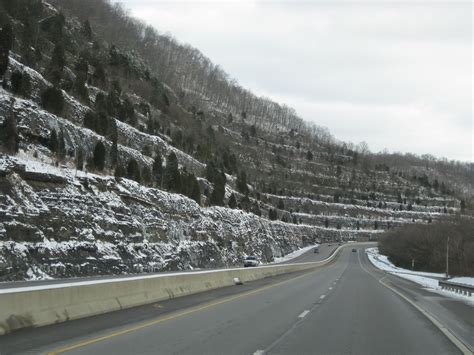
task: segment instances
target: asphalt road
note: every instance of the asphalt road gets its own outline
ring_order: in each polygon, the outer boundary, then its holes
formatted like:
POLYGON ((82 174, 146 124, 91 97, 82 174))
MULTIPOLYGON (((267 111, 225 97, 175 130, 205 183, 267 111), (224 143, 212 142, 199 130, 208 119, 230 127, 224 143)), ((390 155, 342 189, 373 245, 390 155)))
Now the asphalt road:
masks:
MULTIPOLYGON (((143 276, 169 274, 185 272, 190 272, 212 270, 218 270, 216 269, 196 269, 194 270, 189 270, 166 272, 136 274, 122 275, 105 275, 85 277, 81 277, 61 279, 26 281, 0 282, 0 289, 5 289, 27 287, 45 285, 55 285, 63 283, 74 283, 86 281, 96 281, 114 279, 124 279, 143 276)), ((320 253, 314 253, 313 250, 290 260, 283 262, 285 264, 298 262, 317 261, 327 258, 337 247, 337 243, 330 244, 321 244, 320 249, 320 253)))
MULTIPOLYGON (((406 292, 404 283, 398 283, 399 278, 389 278, 371 266, 362 250, 359 246, 357 252, 351 252, 351 248, 346 248, 335 262, 314 271, 281 276, 239 286, 234 286, 190 296, 80 320, 34 329, 20 331, 0 338, 0 354, 51 352, 73 354, 272 354, 459 354, 460 352, 446 336, 408 302, 382 284, 380 280, 392 283, 402 292, 406 292)), ((443 306, 446 312, 463 327, 468 326, 469 316, 459 317, 458 313, 468 311, 471 307, 459 302, 456 307, 443 306)), ((421 297, 415 286, 409 283, 411 296, 421 297)), ((304 258, 320 258, 311 250, 304 258)))

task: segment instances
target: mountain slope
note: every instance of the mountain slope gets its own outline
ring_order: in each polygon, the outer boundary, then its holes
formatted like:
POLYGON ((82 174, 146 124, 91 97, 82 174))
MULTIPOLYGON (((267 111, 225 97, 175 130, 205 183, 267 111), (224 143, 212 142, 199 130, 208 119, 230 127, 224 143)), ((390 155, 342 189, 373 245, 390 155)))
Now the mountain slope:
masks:
POLYGON ((380 232, 408 223, 429 223, 453 214, 468 213, 474 191, 472 165, 410 156, 372 154, 360 147, 336 141, 325 129, 306 123, 291 108, 257 97, 228 79, 227 75, 197 50, 158 33, 126 15, 124 11, 104 0, 62 0, 49 3, 30 0, 9 1, 0 0, 1 51, 8 54, 0 97, 1 150, 0 163, 0 278, 6 280, 41 277, 58 277, 238 265, 246 254, 255 254, 267 261, 319 240, 374 239, 380 232))

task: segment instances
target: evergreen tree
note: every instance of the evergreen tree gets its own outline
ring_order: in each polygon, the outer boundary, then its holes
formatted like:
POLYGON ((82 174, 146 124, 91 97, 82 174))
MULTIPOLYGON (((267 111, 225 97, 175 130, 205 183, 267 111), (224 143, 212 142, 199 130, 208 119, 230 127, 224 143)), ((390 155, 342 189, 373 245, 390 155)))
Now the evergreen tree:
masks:
POLYGON ((335 203, 339 203, 340 198, 339 193, 335 193, 333 198, 334 202, 335 203))
POLYGON ((152 168, 152 179, 156 186, 161 186, 163 173, 163 169, 162 164, 163 164, 161 154, 158 152, 155 157, 152 168))
POLYGON ((144 166, 141 173, 142 181, 145 185, 149 185, 152 181, 152 175, 149 167, 145 166, 144 166))
POLYGON ((134 158, 131 158, 127 166, 126 173, 127 178, 128 178, 135 181, 140 183, 141 181, 141 175, 139 166, 137 162, 134 158))
POLYGON ((104 145, 101 141, 98 141, 95 146, 93 153, 93 164, 96 169, 100 171, 104 169, 105 165, 105 161, 106 149, 104 145))
POLYGON ((181 189, 181 180, 180 173, 178 167, 178 161, 176 156, 174 152, 171 152, 168 156, 166 162, 166 166, 164 170, 163 177, 163 186, 168 190, 174 192, 179 192, 181 189))
POLYGON ((3 77, 8 67, 9 61, 9 52, 12 48, 14 40, 13 29, 10 23, 6 23, 0 30, 0 78, 4 78, 3 77))
POLYGON ((251 212, 256 215, 259 216, 261 216, 262 213, 261 212, 260 207, 258 203, 258 202, 255 201, 252 205, 251 212))
POLYGON ((216 179, 219 174, 219 172, 214 161, 210 160, 206 165, 206 170, 205 174, 206 178, 209 182, 214 183, 216 179))
POLYGON ((464 199, 460 201, 460 206, 461 212, 464 212, 466 208, 466 203, 464 199))
POLYGON ((81 32, 88 41, 91 41, 92 39, 92 29, 90 23, 88 19, 86 19, 82 26, 81 32))
POLYGON ((281 210, 284 210, 284 203, 282 199, 279 199, 278 202, 277 208, 281 210))
POLYGON ((243 194, 247 195, 249 192, 247 184, 247 179, 245 171, 241 171, 241 172, 242 173, 238 174, 236 184, 237 190, 243 194))
POLYGON ((234 193, 233 192, 229 198, 228 205, 229 208, 234 209, 237 207, 237 203, 236 198, 234 193))
POLYGON ((64 134, 63 130, 61 129, 59 133, 58 140, 58 156, 61 161, 65 159, 66 154, 66 150, 64 134))
POLYGON ((50 62, 48 71, 48 75, 51 81, 54 85, 58 85, 62 77, 63 69, 66 64, 66 60, 64 46, 60 42, 55 45, 50 62))
POLYGON ((58 115, 62 113, 64 105, 64 99, 63 94, 61 90, 55 87, 48 87, 41 95, 41 99, 43 108, 52 113, 58 115))
POLYGON ((105 86, 106 82, 106 73, 103 64, 99 62, 99 63, 96 64, 94 73, 92 75, 94 83, 99 86, 105 86))
POLYGON ((221 171, 220 170, 214 180, 214 188, 212 192, 210 197, 210 201, 211 205, 223 206, 224 204, 225 189, 226 179, 225 174, 221 171))
POLYGON ((49 149, 55 154, 59 153, 58 152, 59 144, 57 133, 55 129, 52 129, 50 133, 49 144, 49 149))
POLYGON ((14 110, 14 99, 11 99, 10 106, 10 112, 6 116, 1 128, 0 137, 4 147, 5 151, 9 154, 17 154, 19 147, 19 136, 17 130, 17 124, 15 115, 14 110))
POLYGON ((269 212, 269 219, 273 221, 278 219, 278 213, 276 209, 270 209, 269 212))
POLYGON ((325 218, 325 223, 324 221, 325 227, 326 228, 330 227, 329 226, 329 222, 328 218, 325 218))
POLYGON ((306 158, 309 162, 310 161, 313 159, 313 155, 311 151, 308 150, 306 154, 306 158))
POLYGON ((27 73, 23 73, 18 70, 16 70, 12 73, 10 81, 11 79, 12 92, 17 95, 21 95, 22 96, 27 97, 30 95, 31 89, 31 82, 30 77, 27 73))
POLYGON ((198 181, 194 174, 191 174, 191 192, 189 197, 194 200, 194 201, 200 205, 201 201, 201 189, 198 181))
POLYGON ((80 147, 79 147, 77 152, 76 159, 76 169, 83 171, 84 161, 84 153, 82 148, 80 147))
POLYGON ((116 179, 117 179, 121 178, 125 176, 127 172, 125 170, 121 162, 119 161, 117 161, 117 164, 115 168, 114 175, 116 179))
POLYGON ((85 127, 94 131, 97 131, 97 116, 95 112, 91 110, 87 111, 84 117, 84 127, 85 127))
POLYGON ((118 150, 117 135, 114 135, 112 138, 112 146, 110 152, 110 163, 112 168, 114 168, 117 166, 118 158, 118 150))

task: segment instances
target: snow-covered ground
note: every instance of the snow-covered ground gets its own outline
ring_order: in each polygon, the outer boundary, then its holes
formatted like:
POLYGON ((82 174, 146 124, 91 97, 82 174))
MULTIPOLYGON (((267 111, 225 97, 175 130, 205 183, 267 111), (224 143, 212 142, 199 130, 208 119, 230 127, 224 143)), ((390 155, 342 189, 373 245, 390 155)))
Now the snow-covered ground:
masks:
MULTIPOLYGON (((413 271, 397 267, 388 260, 387 256, 379 254, 378 248, 367 248, 366 251, 369 259, 373 265, 380 269, 390 273, 409 280, 419 284, 431 291, 447 296, 465 301, 470 304, 474 305, 474 296, 461 295, 447 290, 442 290, 439 284, 438 280, 444 278, 445 274, 443 273, 433 273, 413 271)), ((474 286, 474 277, 457 277, 448 280, 454 282, 474 286)))
POLYGON ((293 252, 282 257, 275 257, 273 263, 280 263, 288 261, 297 257, 301 255, 318 246, 320 245, 318 244, 314 244, 316 245, 311 245, 297 250, 293 252))

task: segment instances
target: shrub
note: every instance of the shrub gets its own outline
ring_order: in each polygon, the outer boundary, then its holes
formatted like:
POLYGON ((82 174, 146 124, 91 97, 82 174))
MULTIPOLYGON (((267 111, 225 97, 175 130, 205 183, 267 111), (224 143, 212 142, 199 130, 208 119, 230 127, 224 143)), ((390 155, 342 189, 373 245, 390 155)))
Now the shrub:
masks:
POLYGON ((93 162, 94 166, 97 170, 101 171, 104 169, 105 165, 105 158, 106 150, 104 144, 100 141, 98 141, 94 149, 93 154, 93 162))
POLYGON ((31 81, 29 76, 27 73, 23 73, 20 71, 16 70, 12 73, 11 78, 11 80, 12 92, 17 95, 21 95, 22 96, 27 97, 30 95, 31 89, 31 81))

